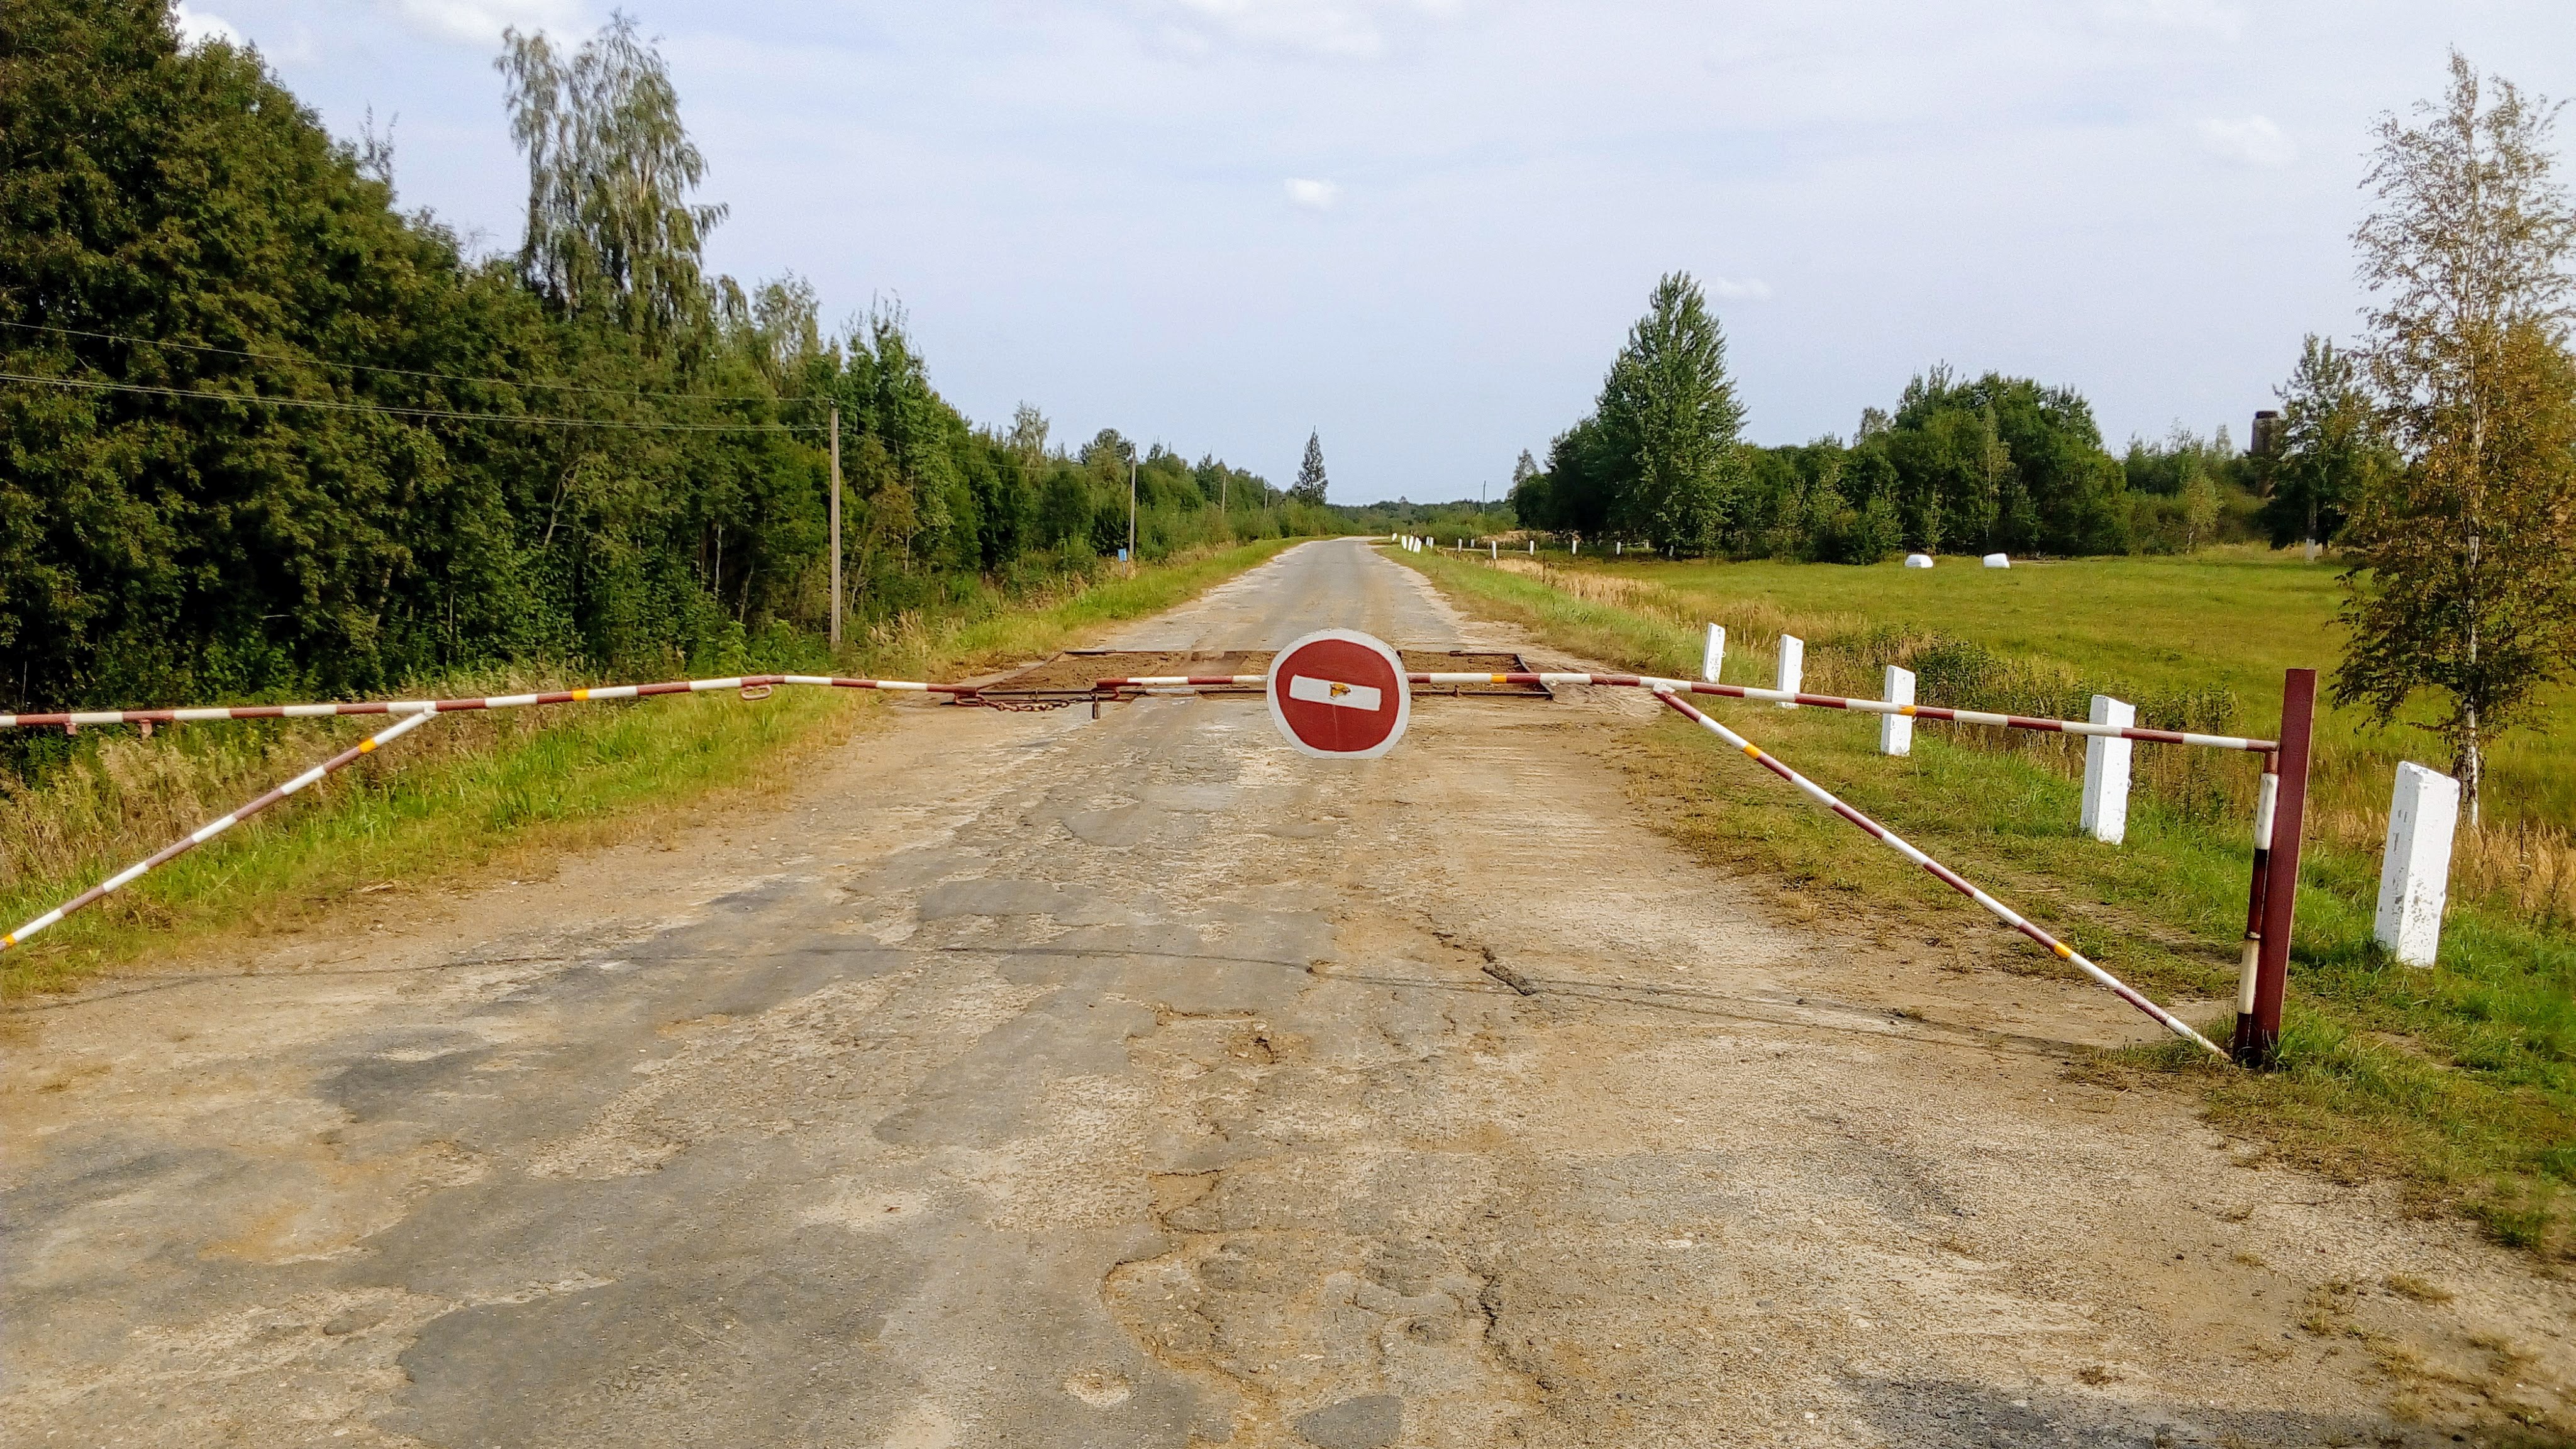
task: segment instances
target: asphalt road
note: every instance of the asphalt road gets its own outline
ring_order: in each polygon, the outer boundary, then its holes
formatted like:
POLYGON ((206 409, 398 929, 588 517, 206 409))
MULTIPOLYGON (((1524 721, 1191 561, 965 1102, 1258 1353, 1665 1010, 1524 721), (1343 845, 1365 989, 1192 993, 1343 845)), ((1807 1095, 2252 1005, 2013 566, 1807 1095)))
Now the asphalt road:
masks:
MULTIPOLYGON (((0 1439, 10 1444, 796 1445, 873 1446, 1928 1444, 2449 1442, 2438 1395, 2401 1424, 2367 1340, 2299 1328, 2322 1310, 2475 1375, 2477 1331, 2535 1345, 2516 1374, 2563 1373, 2568 1298, 2456 1229, 2231 1151, 2176 1094, 2116 1093, 2065 1078, 2064 1044, 2143 1031, 2075 982, 1940 969, 1921 953, 1785 919, 1770 886, 1712 872, 1642 825, 1639 787, 1611 758, 1652 706, 1621 698, 1423 703, 1404 747, 1367 765, 1307 762, 1276 740, 1259 700, 1167 699, 1050 714, 899 708, 760 812, 566 864, 561 873, 250 958, 172 963, 12 1013, 1 1072, 0 1439), (2449 1285, 2440 1310, 2368 1287, 2401 1270, 2449 1285)), ((1266 648, 1328 624, 1433 648, 1512 640, 1461 620, 1413 574, 1351 542, 1308 546, 1114 642, 1138 648, 1266 648)))

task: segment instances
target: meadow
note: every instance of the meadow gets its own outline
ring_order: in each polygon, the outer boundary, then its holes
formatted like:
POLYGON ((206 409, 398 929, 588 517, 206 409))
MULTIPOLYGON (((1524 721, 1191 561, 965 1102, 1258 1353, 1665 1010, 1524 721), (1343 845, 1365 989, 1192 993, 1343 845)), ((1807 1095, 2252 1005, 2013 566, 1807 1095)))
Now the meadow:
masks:
MULTIPOLYGON (((2576 814, 2576 763, 2563 736, 2531 730, 2495 752, 2487 829, 2462 833, 2441 957, 2432 969, 2399 966, 2371 941, 2380 843, 2395 760, 2446 763, 2427 734, 2322 710, 2281 1069, 2259 1074, 2201 1065, 2188 1048, 2153 1047, 2086 1059, 2079 1069, 2111 1083, 2174 1077, 2205 1090, 2211 1120, 2323 1171, 2394 1176, 2423 1203, 2467 1212, 2501 1240, 2555 1257, 2576 1251, 2576 912, 2567 829, 2576 814)), ((2273 733, 2283 668, 2334 666, 2334 570, 2248 549, 2184 558, 2081 560, 1988 571, 1953 559, 1932 570, 1781 563, 1703 563, 1396 553, 1473 611, 1521 623, 1555 646, 1625 668, 1695 677, 1705 622, 1729 629, 1727 682, 1770 685, 1781 632, 1807 639, 1806 689, 1874 696, 1886 662, 1917 668, 1923 703, 2078 717, 2095 690, 2139 702, 2142 723, 2273 733)), ((2082 746, 2071 738, 1918 724, 1911 758, 1879 757, 1873 718, 1722 702, 1721 718, 2120 973, 2180 1001, 2203 1030, 2227 1034, 2246 891, 2254 767, 2249 757, 2140 745, 2127 842, 2107 847, 2077 832, 2082 746)), ((1641 789, 1668 802, 1667 829, 1709 859, 1779 877, 1795 913, 1823 910, 1881 932, 1932 933, 1981 967, 2058 971, 1929 881, 1676 718, 1651 732, 1635 764, 1641 789)), ((2542 719, 2571 717, 2562 691, 2542 719)))
MULTIPOLYGON (((225 942, 324 925, 377 894, 465 888, 490 877, 542 874, 562 852, 626 841, 785 788, 799 763, 871 726, 886 701, 860 692, 781 688, 764 701, 709 695, 447 715, 0 957, 0 998, 72 987, 88 974, 148 957, 179 960, 225 942)), ((0 916, 14 926, 373 731, 384 721, 361 718, 197 724, 155 732, 93 728, 51 744, 37 771, 0 771, 0 916)), ((673 672, 708 677, 769 668, 949 679, 1053 652, 1105 626, 1161 612, 1273 556, 1290 542, 1276 539, 1183 556, 1122 575, 1065 578, 1017 597, 979 586, 871 628, 834 662, 807 636, 783 635, 729 655, 677 661, 673 672)), ((532 669, 422 680, 400 697, 471 696, 607 682, 576 671, 532 669)))

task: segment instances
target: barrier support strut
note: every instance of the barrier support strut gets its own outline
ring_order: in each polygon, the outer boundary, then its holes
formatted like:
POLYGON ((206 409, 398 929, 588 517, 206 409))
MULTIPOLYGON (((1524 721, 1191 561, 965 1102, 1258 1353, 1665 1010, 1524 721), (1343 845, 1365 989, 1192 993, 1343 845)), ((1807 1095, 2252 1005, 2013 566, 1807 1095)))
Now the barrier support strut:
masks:
POLYGON ((0 952, 15 948, 36 933, 93 904, 155 868, 220 835, 237 824, 325 778, 433 718, 433 711, 411 712, 353 746, 147 857, 59 906, 0 937, 0 952))
POLYGON ((1658 681, 1652 688, 1659 699, 1787 782, 1816 803, 1848 821, 2093 979, 2180 1037, 2223 1059, 2228 1055, 2202 1035, 2099 966, 1840 799, 1683 700, 1669 683, 1658 681))
POLYGON ((2258 831, 2267 812, 2270 830, 2258 834, 2258 848, 2252 908, 2259 913, 2259 938, 2250 944, 2253 969, 2240 984, 2239 1010, 2230 1054, 2239 1065, 2268 1068, 2277 1059, 2300 861, 2317 677, 2314 669, 2290 669, 2285 674, 2279 748, 2270 758, 2258 807, 2258 831))

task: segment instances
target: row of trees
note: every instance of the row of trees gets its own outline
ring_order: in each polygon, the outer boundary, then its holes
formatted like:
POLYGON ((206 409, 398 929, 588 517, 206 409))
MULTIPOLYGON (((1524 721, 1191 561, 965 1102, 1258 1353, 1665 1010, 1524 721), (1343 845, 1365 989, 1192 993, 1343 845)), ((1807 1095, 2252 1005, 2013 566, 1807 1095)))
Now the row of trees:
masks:
POLYGON ((367 691, 467 663, 544 658, 620 667, 669 662, 820 624, 828 612, 826 423, 840 413, 850 602, 862 618, 918 606, 974 575, 999 580, 1072 568, 1127 542, 1130 457, 1136 464, 1144 550, 1332 525, 1247 472, 1102 435, 1076 451, 1052 446, 1043 416, 1025 407, 1007 430, 975 427, 939 395, 898 308, 825 336, 814 291, 793 277, 749 288, 703 269, 703 239, 725 213, 694 198, 706 172, 660 55, 622 16, 577 49, 513 32, 502 56, 511 130, 529 164, 527 234, 516 256, 474 259, 434 217, 396 210, 390 147, 336 142, 243 48, 179 42, 163 0, 18 0, 0 10, 0 371, 35 382, 0 383, 0 705, 193 701, 282 690, 367 691))
POLYGON ((1970 379, 1938 366, 1912 380, 1891 411, 1868 408, 1852 438, 1765 449, 1739 440, 1744 413, 1724 364, 1724 338, 1695 280, 1678 272, 1660 280, 1606 379, 1593 412, 1553 441, 1544 468, 1525 452, 1515 469, 1511 508, 1526 527, 1645 542, 1666 553, 1870 563, 1901 549, 2064 554, 2193 547, 2219 537, 2230 516, 2226 494, 2244 497, 2245 472, 2223 438, 2133 444, 2126 464, 2106 453, 2088 402, 2071 390, 1993 373, 1970 379))

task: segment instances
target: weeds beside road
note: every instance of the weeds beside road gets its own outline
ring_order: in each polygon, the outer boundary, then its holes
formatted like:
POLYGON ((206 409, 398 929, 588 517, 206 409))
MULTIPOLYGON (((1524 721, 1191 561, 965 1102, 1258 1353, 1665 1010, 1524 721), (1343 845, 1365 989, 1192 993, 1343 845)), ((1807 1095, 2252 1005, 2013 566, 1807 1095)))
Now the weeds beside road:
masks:
MULTIPOLYGON (((2472 1214, 2501 1240, 2554 1257, 2576 1254, 2569 1195, 2576 1161, 2576 939, 2552 897, 2524 905, 2507 879, 2458 881, 2437 967, 2397 966, 2371 942, 2378 845, 2362 828, 2315 831, 2311 817, 2280 1071, 2205 1073, 2211 1119, 2330 1173, 2394 1173, 2420 1198, 2472 1214)), ((1627 668, 1695 678, 1704 620, 1729 625, 1729 681, 1766 683, 1780 632, 1808 639, 1806 686, 1813 692, 1876 695, 1878 663, 1944 650, 1979 667, 1925 672, 1923 703, 1995 709, 2095 687, 2170 709, 2209 709, 2200 681, 2243 694, 2238 724, 2262 735, 2277 719, 2255 682, 2279 674, 2267 651, 2321 635, 2331 598, 2210 568, 2187 608, 2145 614, 2135 580, 2104 580, 2083 562, 2023 574, 2014 621, 1969 607, 1939 617, 1886 604, 1885 567, 1645 564, 1596 569, 1505 568, 1433 554, 1393 553, 1474 610, 1524 625, 1553 646, 1627 668), (2004 697, 1950 697, 1941 687, 1989 690, 2004 697), (2051 637, 2065 642, 2053 658, 2029 647, 2051 637)), ((1879 757, 1873 718, 1716 702, 1750 737, 2120 973, 2158 990, 2229 1002, 2208 1024, 2227 1030, 2249 863, 2251 760, 2143 745, 2125 845, 2105 847, 2077 833, 2082 747, 2072 740, 1918 724, 1909 759, 1879 757)), ((1733 757, 1705 733, 1674 722, 1653 733, 1637 768, 1650 787, 1684 803, 1667 827, 1702 855, 1786 876, 1797 896, 1873 922, 1881 931, 1954 945, 1985 931, 1944 889, 1733 757)), ((2354 749, 2328 769, 2323 814, 2388 783, 2354 749)), ((2111 1076, 2145 1067, 2200 1073, 2182 1049, 2124 1052, 2092 1068, 2111 1076)), ((1997 941, 1991 964, 2046 972, 2053 964, 1997 941)), ((2167 589, 2193 586, 2192 565, 2157 562, 2167 589)))
MULTIPOLYGON (((797 760, 848 738, 884 700, 848 691, 784 688, 758 704, 721 694, 448 715, 206 848, 174 862, 0 959, 0 997, 68 986, 88 972, 151 952, 185 951, 210 936, 290 930, 384 892, 411 892, 510 872, 541 873, 552 855, 636 837, 683 813, 755 799, 787 781, 797 760)), ((0 770, 0 918, 15 926, 382 725, 359 717, 302 721, 236 721, 167 728, 146 740, 129 728, 88 729, 30 785, 0 770)), ((1270 540, 1149 566, 1136 573, 1012 600, 987 591, 868 630, 839 666, 892 677, 950 676, 1050 652, 1106 624, 1153 615, 1278 554, 1289 541, 1270 540)), ((603 682, 583 675, 532 673, 427 680, 404 697, 478 695, 603 682)), ((689 662, 688 672, 723 675, 784 663, 754 649, 746 657, 689 662)), ((806 640, 767 646, 812 650, 806 640)))

